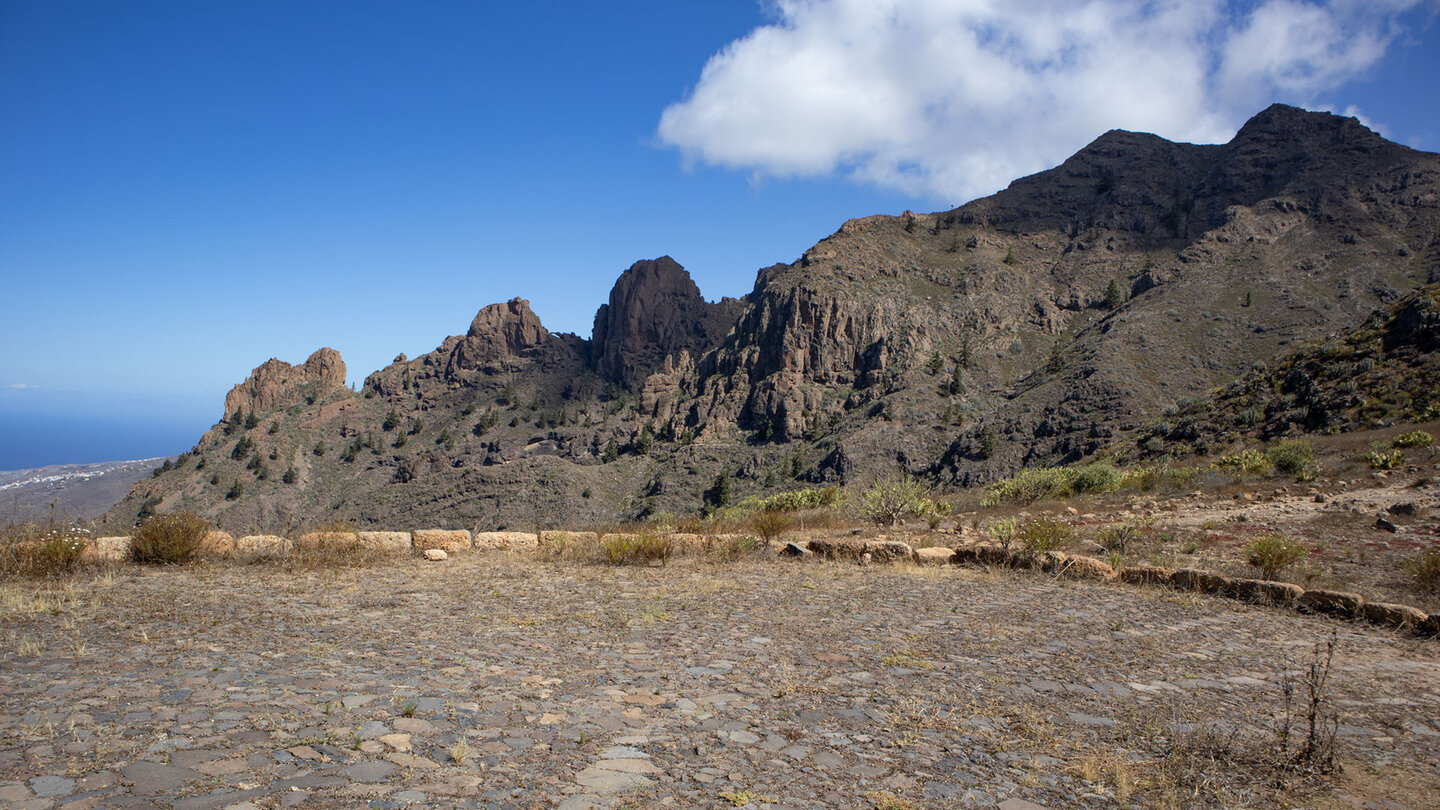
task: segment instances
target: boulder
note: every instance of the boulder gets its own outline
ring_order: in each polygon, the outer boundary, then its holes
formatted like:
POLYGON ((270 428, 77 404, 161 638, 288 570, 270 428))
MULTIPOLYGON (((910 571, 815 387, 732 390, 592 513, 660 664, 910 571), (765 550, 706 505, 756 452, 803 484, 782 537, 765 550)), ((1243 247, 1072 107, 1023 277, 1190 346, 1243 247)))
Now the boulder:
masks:
POLYGON ((975 560, 979 565, 994 566, 1009 566, 1015 554, 1005 548, 997 545, 982 545, 975 548, 975 560))
POLYGON ((232 536, 224 531, 213 530, 206 533, 202 539, 199 550, 199 555, 215 557, 227 557, 233 555, 235 551, 235 542, 232 536))
POLYGON ((363 531, 358 533, 359 542, 367 548, 389 554, 403 554, 412 551, 412 539, 409 532, 400 532, 363 531))
POLYGON ((864 541, 863 553, 870 555, 873 563, 888 563, 900 561, 913 561, 915 557, 915 552, 909 544, 900 541, 882 540, 864 541))
POLYGON ((711 538, 705 535, 690 533, 673 533, 671 536, 678 553, 689 554, 702 553, 711 546, 711 538))
POLYGON ((473 548, 480 550, 498 550, 502 551, 523 550, 532 550, 539 547, 539 539, 536 534, 521 532, 478 532, 472 537, 473 548))
POLYGON ((126 562, 131 555, 132 541, 129 536, 108 536, 95 538, 88 544, 82 553, 80 558, 83 563, 116 564, 126 562))
POLYGON ((1404 629, 1417 628, 1425 624, 1428 618, 1425 612, 1411 606, 1392 603, 1380 603, 1366 602, 1363 607, 1363 613, 1367 621, 1374 624, 1404 629))
POLYGON ((1144 565, 1128 566, 1120 572, 1120 579, 1125 583, 1140 585, 1169 585, 1175 573, 1173 569, 1156 566, 1144 565))
POLYGON ((1075 579, 1089 579, 1105 581, 1114 579, 1116 575, 1114 569, 1105 561, 1092 557, 1081 555, 1067 556, 1062 565, 1052 571, 1060 577, 1075 579))
POLYGON ((1222 593, 1237 599, 1264 604, 1285 605, 1293 604, 1305 591, 1300 586, 1282 582, 1251 579, 1234 579, 1227 581, 1221 589, 1222 593))
POLYGON ((801 558, 814 556, 814 552, 802 545, 794 542, 787 542, 783 548, 779 551, 780 556, 785 556, 801 558))
POLYGON ((1355 618, 1361 615, 1365 602, 1364 597, 1359 593, 1333 591, 1321 589, 1305 590, 1297 601, 1298 610, 1307 613, 1324 613, 1351 618, 1355 618))
POLYGON ((542 531, 537 534, 538 547, 547 553, 554 554, 562 554, 569 550, 595 547, 599 541, 599 535, 594 532, 542 531))
POLYGON ((283 537, 272 535, 250 535, 235 539, 235 556, 243 560, 252 561, 282 557, 288 553, 291 547, 290 541, 283 537))
POLYGON ((823 558, 834 560, 839 559, 859 561, 861 557, 865 552, 865 542, 856 540, 828 538, 817 538, 809 541, 809 550, 823 558))
POLYGON ((423 551, 431 549, 439 549, 444 551, 448 554, 453 553, 471 548, 473 543, 470 532, 466 530, 425 529, 412 532, 412 542, 414 548, 423 551))
POLYGON ((955 550, 945 547, 928 547, 915 550, 915 561, 922 566, 945 566, 950 565, 955 556, 955 550))
POLYGON ((1426 620, 1419 625, 1416 629, 1421 635, 1434 636, 1440 636, 1440 613, 1432 613, 1426 620))
POLYGON ((1180 569, 1175 571, 1171 578, 1171 585, 1177 589, 1205 593, 1214 593, 1220 591, 1228 585, 1230 580, 1223 576, 1195 569, 1180 569))
POLYGON ((428 561, 442 561, 447 559, 448 555, 443 549, 437 548, 431 548, 423 550, 423 557, 428 561))
POLYGON ((333 531, 325 532, 310 532, 302 534, 293 539, 293 547, 305 549, 332 548, 358 548, 361 543, 357 532, 333 531))

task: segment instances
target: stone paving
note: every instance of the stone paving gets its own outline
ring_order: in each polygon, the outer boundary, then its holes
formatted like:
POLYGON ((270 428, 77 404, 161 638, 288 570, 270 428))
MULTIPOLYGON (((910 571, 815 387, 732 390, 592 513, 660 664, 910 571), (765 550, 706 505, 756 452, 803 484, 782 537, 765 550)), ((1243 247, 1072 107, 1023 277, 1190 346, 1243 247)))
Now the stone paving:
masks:
POLYGON ((262 565, 209 564, 177 569, 124 568, 39 603, 27 595, 39 585, 8 582, 0 625, 0 806, 18 808, 474 807, 479 808, 732 807, 814 808, 1224 806, 1424 807, 1440 783, 1440 643, 1358 625, 1164 590, 1055 581, 1038 574, 770 560, 723 564, 684 560, 663 568, 611 568, 474 552, 434 564, 411 558, 367 569, 298 572, 262 565), (1297 673, 1332 631, 1340 642, 1332 675, 1345 780, 1275 782, 1265 769, 1281 704, 1280 673, 1297 673))

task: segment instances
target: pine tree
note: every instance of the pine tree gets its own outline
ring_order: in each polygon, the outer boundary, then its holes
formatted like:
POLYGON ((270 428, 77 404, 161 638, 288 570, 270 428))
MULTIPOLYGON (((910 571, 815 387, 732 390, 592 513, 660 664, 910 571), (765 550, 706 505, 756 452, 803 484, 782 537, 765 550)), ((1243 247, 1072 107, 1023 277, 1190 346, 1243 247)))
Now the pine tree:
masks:
POLYGON ((1106 309, 1113 310, 1118 309, 1125 301, 1125 297, 1118 283, 1115 279, 1111 279, 1105 293, 1103 304, 1106 309))

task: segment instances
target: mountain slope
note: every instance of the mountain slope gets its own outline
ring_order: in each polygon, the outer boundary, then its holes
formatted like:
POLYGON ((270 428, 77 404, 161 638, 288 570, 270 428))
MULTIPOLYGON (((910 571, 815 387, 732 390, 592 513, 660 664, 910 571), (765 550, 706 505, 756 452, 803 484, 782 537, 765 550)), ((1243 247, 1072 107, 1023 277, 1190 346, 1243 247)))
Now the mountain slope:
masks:
POLYGON ((706 303, 681 267, 666 256, 630 267, 597 313, 593 339, 547 332, 522 299, 483 309, 465 335, 448 338, 432 353, 376 371, 358 394, 297 373, 309 392, 254 402, 256 426, 217 424, 174 471, 139 485, 114 516, 129 519, 142 508, 195 508, 236 527, 276 527, 339 516, 367 523, 481 526, 586 523, 661 511, 692 512, 719 473, 733 476, 741 493, 804 481, 861 482, 899 468, 960 486, 988 481, 1023 464, 1077 460, 1295 344, 1351 326, 1440 274, 1440 157, 1392 144, 1350 119, 1276 105, 1255 116, 1228 145, 1196 146, 1129 132, 1108 132, 1057 168, 1018 180, 1001 193, 946 212, 869 217, 848 222, 793 263, 766 267, 745 299, 706 303))

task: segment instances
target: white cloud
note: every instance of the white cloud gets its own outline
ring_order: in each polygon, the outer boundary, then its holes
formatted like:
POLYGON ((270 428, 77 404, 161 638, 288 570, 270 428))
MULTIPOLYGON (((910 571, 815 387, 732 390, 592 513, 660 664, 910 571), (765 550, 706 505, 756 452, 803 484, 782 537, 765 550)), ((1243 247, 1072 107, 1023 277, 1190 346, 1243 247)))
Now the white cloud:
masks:
POLYGON ((15 390, 28 390, 37 388, 37 386, 23 382, 21 383, 13 383, 6 386, 8 389, 15 390))
POLYGON ((761 177, 821 176, 837 172, 859 181, 956 203, 992 192, 1013 179, 1054 165, 1106 130, 1117 128, 1153 132, 1178 141, 1225 141, 1247 117, 1275 99, 1313 105, 1318 96, 1373 67, 1399 33, 1400 15, 1425 0, 1265 0, 1241 6, 1221 0, 1079 0, 1063 3, 1040 0, 777 0, 775 23, 757 28, 710 58, 690 96, 663 111, 657 132, 661 142, 680 148, 686 159, 752 172, 761 177))

